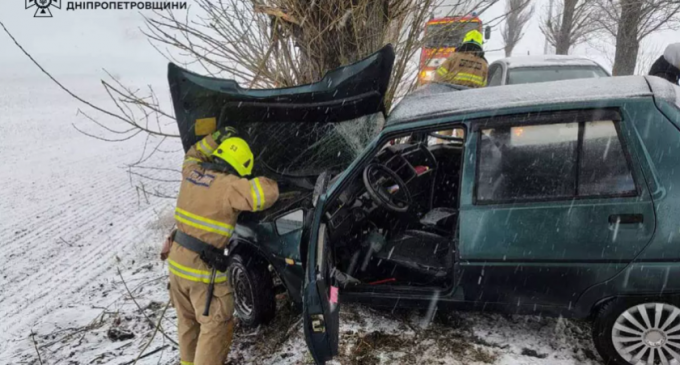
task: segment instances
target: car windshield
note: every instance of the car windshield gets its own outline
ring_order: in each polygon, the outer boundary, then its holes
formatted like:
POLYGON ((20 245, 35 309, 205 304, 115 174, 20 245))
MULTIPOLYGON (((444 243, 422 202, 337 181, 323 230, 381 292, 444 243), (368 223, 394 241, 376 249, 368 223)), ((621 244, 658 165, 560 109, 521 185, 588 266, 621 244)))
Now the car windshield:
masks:
POLYGON ((462 42, 465 35, 468 32, 479 28, 479 23, 475 22, 450 22, 450 23, 428 24, 426 30, 426 34, 425 48, 435 48, 456 47, 462 42))
MULTIPOLYGON (((342 171, 350 165, 354 160, 379 133, 384 125, 384 118, 381 113, 366 116, 346 121, 333 123, 311 123, 307 121, 296 123, 289 122, 283 123, 250 123, 248 132, 257 131, 259 135, 270 136, 266 141, 266 145, 261 147, 258 157, 258 161, 269 169, 278 173, 293 176, 309 176, 316 175, 325 170, 337 173, 342 171)), ((252 141, 256 146, 258 141, 252 141)))
POLYGON ((595 66, 548 66, 544 67, 533 67, 511 68, 508 72, 507 84, 522 84, 546 82, 573 79, 607 77, 606 72, 599 67, 595 66))

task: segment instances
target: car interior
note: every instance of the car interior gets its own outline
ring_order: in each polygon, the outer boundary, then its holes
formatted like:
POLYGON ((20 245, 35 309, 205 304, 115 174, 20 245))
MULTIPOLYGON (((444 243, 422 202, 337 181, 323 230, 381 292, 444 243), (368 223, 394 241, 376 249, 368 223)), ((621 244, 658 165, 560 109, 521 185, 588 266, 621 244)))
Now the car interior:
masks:
POLYGON ((397 286, 445 287, 450 285, 458 230, 458 200, 465 132, 462 128, 437 132, 419 132, 392 140, 383 147, 364 168, 330 203, 325 213, 327 239, 332 243, 335 265, 341 285, 397 286))

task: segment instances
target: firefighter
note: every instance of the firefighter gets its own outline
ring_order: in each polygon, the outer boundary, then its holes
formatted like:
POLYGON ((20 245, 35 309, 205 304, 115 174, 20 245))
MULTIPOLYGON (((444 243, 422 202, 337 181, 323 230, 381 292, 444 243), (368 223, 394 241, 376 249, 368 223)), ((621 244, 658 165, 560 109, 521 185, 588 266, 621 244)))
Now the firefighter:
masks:
POLYGON ((234 227, 240 211, 262 211, 275 203, 279 195, 277 182, 264 177, 249 179, 254 163, 254 157, 247 142, 238 136, 235 130, 227 127, 207 136, 190 148, 184 159, 181 183, 175 213, 177 227, 161 252, 161 259, 167 259, 170 273, 170 296, 177 313, 181 365, 223 365, 228 357, 234 326, 233 318, 234 302, 231 288, 227 279, 225 250, 234 231, 234 227))
POLYGON ((482 47, 483 41, 483 35, 477 30, 472 30, 466 34, 463 43, 455 51, 453 55, 443 62, 436 72, 435 77, 435 82, 444 82, 468 87, 477 88, 486 86, 488 73, 488 63, 484 56, 482 47))
POLYGON ((661 77, 677 85, 679 83, 680 75, 680 43, 669 44, 662 56, 657 59, 651 68, 649 74, 653 76, 661 77))

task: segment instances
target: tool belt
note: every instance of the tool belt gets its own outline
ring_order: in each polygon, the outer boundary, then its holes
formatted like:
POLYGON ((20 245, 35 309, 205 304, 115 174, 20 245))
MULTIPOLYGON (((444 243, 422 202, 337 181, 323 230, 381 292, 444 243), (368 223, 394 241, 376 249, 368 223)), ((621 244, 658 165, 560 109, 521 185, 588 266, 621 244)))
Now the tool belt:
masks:
POLYGON ((176 230, 174 237, 174 242, 185 248, 198 254, 202 261, 204 261, 208 266, 221 272, 226 272, 228 265, 228 250, 221 249, 202 241, 179 230, 176 230))
POLYGON ((208 316, 213 294, 216 271, 226 272, 228 265, 228 250, 218 248, 202 241, 179 230, 176 230, 173 237, 173 241, 185 248, 198 254, 202 261, 204 261, 211 269, 211 278, 208 287, 208 291, 203 316, 208 316))

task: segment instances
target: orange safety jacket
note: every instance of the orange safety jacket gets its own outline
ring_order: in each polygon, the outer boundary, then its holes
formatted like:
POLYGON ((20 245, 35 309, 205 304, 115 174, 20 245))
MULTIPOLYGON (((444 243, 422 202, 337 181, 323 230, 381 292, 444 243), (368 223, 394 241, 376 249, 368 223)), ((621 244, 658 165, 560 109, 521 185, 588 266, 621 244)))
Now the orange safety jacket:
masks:
MULTIPOLYGON (((175 211, 177 229, 204 242, 221 249, 227 246, 232 235, 240 211, 260 211, 268 208, 276 202, 279 196, 279 190, 276 182, 265 177, 257 177, 250 180, 231 174, 204 169, 199 163, 210 161, 212 152, 217 148, 217 143, 210 134, 190 148, 185 157, 182 170, 182 179, 175 211)), ((200 258, 198 254, 174 243, 171 248, 168 258, 169 269, 172 274, 191 281, 210 283, 211 269, 200 258)), ((214 283, 226 282, 227 278, 226 273, 218 272, 214 283)))
POLYGON ((464 86, 476 88, 486 86, 488 74, 488 65, 485 59, 472 53, 462 52, 456 52, 444 62, 436 71, 435 78, 435 82, 444 82, 464 86))

